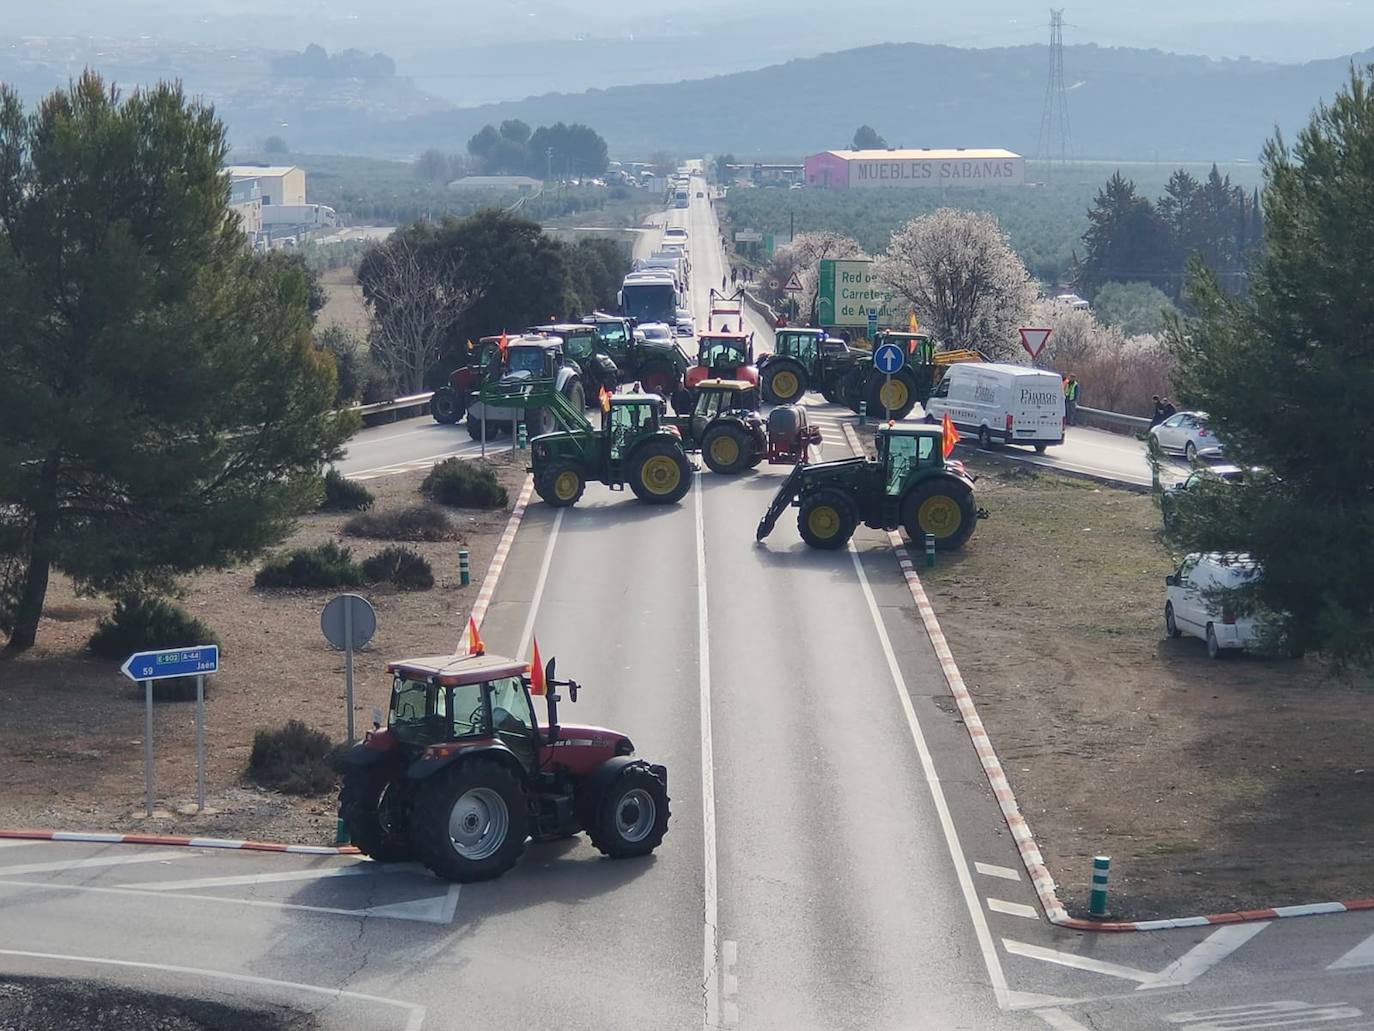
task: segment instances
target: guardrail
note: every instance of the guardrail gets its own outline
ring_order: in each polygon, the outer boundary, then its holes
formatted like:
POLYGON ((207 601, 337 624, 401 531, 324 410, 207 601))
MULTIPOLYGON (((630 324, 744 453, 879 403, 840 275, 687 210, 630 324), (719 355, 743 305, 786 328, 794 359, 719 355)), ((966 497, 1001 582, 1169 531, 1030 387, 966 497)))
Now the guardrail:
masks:
POLYGON ((758 315, 764 319, 771 328, 777 328, 777 316, 771 307, 746 289, 742 292, 746 302, 758 315))
POLYGON ((1086 407, 1079 405, 1075 412, 1080 423, 1115 432, 1132 435, 1148 430, 1151 421, 1147 418, 1134 416, 1086 407))
POLYGON ((425 414, 434 392, 425 393, 364 405, 353 406, 350 410, 359 414, 365 425, 373 425, 425 414), (410 415, 402 416, 397 413, 408 411, 410 415))

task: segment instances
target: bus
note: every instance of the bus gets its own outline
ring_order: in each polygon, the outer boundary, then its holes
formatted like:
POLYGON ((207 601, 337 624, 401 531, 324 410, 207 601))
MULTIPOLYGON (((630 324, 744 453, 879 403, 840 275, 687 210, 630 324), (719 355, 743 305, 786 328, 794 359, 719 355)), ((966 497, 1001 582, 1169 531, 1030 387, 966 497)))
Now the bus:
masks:
POLYGON ((686 187, 678 186, 674 192, 674 207, 684 209, 689 207, 689 191, 686 187))

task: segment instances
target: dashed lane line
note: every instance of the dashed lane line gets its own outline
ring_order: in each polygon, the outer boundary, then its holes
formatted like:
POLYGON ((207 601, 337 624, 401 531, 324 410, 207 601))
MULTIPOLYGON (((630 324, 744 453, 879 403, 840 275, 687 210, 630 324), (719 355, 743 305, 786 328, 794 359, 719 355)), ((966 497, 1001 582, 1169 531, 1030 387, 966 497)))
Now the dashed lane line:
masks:
POLYGON ((1019 903, 989 897, 985 900, 989 910, 1003 914, 1034 920, 1039 920, 1039 913, 1034 907, 1019 903))
POLYGON ((983 875, 1013 881, 1020 881, 1020 875, 1017 870, 1003 866, 979 862, 975 862, 974 867, 977 872, 983 875))

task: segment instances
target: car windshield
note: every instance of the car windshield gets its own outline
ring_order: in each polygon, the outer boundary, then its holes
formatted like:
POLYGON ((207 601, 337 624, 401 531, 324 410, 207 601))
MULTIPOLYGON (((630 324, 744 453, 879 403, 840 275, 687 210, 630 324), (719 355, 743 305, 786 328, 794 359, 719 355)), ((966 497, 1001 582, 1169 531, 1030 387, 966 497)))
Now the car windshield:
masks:
POLYGON ((649 324, 642 327, 646 339, 667 341, 672 337, 667 327, 661 324, 649 324))

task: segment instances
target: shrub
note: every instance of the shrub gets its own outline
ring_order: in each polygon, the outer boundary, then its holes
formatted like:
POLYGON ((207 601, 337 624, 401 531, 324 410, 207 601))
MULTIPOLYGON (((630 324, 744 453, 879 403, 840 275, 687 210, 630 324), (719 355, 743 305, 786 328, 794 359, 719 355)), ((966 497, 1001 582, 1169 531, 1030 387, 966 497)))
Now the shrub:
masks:
POLYGON ((433 587, 434 579, 431 566, 427 559, 410 548, 399 546, 390 546, 363 562, 363 572, 369 582, 388 582, 401 590, 426 590, 433 587))
POLYGON ((258 785, 288 794, 301 795, 318 795, 332 790, 337 782, 337 772, 333 763, 334 747, 327 735, 307 726, 299 720, 291 720, 276 730, 260 729, 255 734, 248 767, 248 776, 258 785))
POLYGON ((134 595, 117 600, 112 615, 100 620, 87 645, 92 654, 103 658, 122 661, 132 653, 148 649, 189 647, 197 645, 219 645, 219 639, 208 627, 181 608, 161 598, 134 595))
POLYGON ((374 495, 362 484, 349 479, 331 467, 326 473, 324 479, 324 499, 319 507, 319 511, 364 511, 371 508, 375 500, 374 495))
POLYGON ((272 559, 257 572, 254 585, 266 588, 309 588, 352 587, 361 585, 363 578, 362 569, 353 561, 350 549, 330 541, 312 548, 302 548, 272 559))
POLYGON ((426 504, 414 504, 403 508, 357 515, 345 522, 343 530, 347 535, 387 540, 412 541, 440 541, 454 539, 456 531, 448 516, 442 509, 426 504))
POLYGON ((471 461, 449 458, 433 467, 421 485, 421 490, 435 501, 453 507, 490 509, 506 506, 509 496, 491 468, 471 461))

